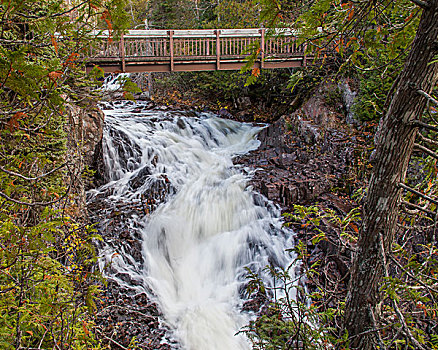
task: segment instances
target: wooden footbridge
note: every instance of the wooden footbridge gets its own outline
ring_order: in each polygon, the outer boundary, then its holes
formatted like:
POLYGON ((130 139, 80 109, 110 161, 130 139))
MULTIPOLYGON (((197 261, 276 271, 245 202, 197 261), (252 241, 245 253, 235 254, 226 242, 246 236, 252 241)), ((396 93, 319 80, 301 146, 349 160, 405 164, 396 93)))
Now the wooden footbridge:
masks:
POLYGON ((296 37, 290 29, 276 29, 268 36, 266 29, 223 29, 209 30, 131 30, 125 34, 117 41, 108 39, 108 32, 103 32, 96 36, 95 44, 91 47, 87 61, 87 71, 91 70, 96 64, 106 72, 161 72, 186 71, 238 70, 247 63, 251 53, 256 54, 252 68, 266 69, 279 68, 287 68, 305 66, 308 58, 305 54, 306 49, 305 45, 298 45, 296 37))

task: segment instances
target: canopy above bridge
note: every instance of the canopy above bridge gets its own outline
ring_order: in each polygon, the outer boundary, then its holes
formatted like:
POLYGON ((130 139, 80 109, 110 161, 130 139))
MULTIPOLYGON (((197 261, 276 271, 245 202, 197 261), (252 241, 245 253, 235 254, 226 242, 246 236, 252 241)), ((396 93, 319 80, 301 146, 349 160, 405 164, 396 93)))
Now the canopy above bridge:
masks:
POLYGON ((299 45, 293 31, 287 28, 280 28, 272 30, 263 29, 216 29, 186 30, 130 30, 118 40, 111 40, 108 31, 94 32, 95 42, 91 48, 87 60, 87 71, 91 70, 96 64, 106 72, 159 72, 182 71, 235 70, 239 69, 246 64, 251 54, 255 54, 252 68, 266 69, 299 67, 306 65, 305 44, 299 45))

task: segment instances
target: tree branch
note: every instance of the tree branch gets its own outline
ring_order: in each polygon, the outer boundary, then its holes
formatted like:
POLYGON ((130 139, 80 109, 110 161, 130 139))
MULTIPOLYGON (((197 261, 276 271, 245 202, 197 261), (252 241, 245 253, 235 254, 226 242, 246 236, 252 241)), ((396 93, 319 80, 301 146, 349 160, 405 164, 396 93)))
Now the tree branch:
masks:
POLYGON ((427 200, 437 205, 438 205, 438 200, 436 200, 414 189, 402 183, 399 183, 399 186, 404 189, 413 193, 421 197, 422 198, 427 200))
POLYGON ((438 293, 438 290, 433 288, 425 283, 405 269, 394 257, 390 255, 390 259, 405 273, 416 282, 421 285, 428 290, 434 293, 438 293))
POLYGON ((28 15, 24 13, 18 13, 18 15, 24 18, 31 19, 41 20, 43 18, 48 18, 59 17, 67 14, 70 13, 79 8, 88 2, 89 1, 85 1, 73 7, 62 12, 50 14, 51 15, 46 16, 28 15))
POLYGON ((423 146, 416 143, 414 143, 414 148, 420 150, 430 156, 436 159, 438 159, 438 154, 427 148, 423 146))
POLYGON ((39 176, 30 178, 31 177, 26 177, 18 173, 13 172, 6 169, 1 166, 0 167, 0 171, 4 171, 3 172, 13 176, 15 176, 27 181, 34 181, 40 179, 49 175, 66 166, 67 164, 66 162, 58 167, 54 169, 53 169, 47 173, 40 175, 39 176))
POLYGON ((8 201, 21 205, 23 205, 31 207, 42 206, 46 206, 54 204, 64 199, 70 191, 71 186, 70 184, 64 195, 55 200, 47 202, 34 202, 30 203, 17 200, 10 197, 4 193, 0 191, 0 197, 4 198, 8 201))
POLYGON ((58 167, 49 171, 48 173, 43 174, 36 177, 27 177, 15 172, 8 170, 7 170, 1 166, 0 165, 0 170, 7 174, 18 177, 21 179, 28 181, 33 181, 38 180, 51 174, 52 174, 60 169, 61 169, 67 165, 67 163, 64 163, 58 167))
MULTIPOLYGON (((402 328, 405 334, 410 340, 416 348, 423 350, 426 350, 418 341, 412 334, 408 326, 402 313, 399 308, 397 303, 395 299, 390 297, 390 299, 396 314, 402 326, 402 328)), ((385 275, 385 277, 389 277, 388 267, 386 257, 386 253, 382 234, 380 232, 379 236, 380 240, 380 252, 383 260, 385 275)))
POLYGON ((435 212, 432 211, 424 208, 418 205, 411 203, 410 203, 406 201, 401 201, 401 202, 403 205, 412 207, 416 209, 424 212, 431 215, 435 215, 435 212))
POLYGON ((410 1, 423 9, 428 9, 430 8, 430 4, 428 2, 420 0, 410 0, 410 1))
POLYGON ((431 145, 438 146, 438 141, 433 140, 428 138, 424 136, 420 133, 418 133, 419 138, 420 136, 421 141, 422 141, 431 145))
POLYGON ((435 105, 438 105, 438 100, 437 100, 424 91, 419 89, 420 90, 417 90, 418 93, 428 99, 428 101, 429 101, 435 105))
POLYGON ((438 126, 432 125, 430 125, 421 121, 417 120, 416 120, 411 123, 415 126, 424 128, 438 132, 438 126))
POLYGON ((127 350, 129 349, 125 347, 113 339, 107 336, 102 332, 96 328, 95 330, 103 337, 116 345, 125 350, 127 350))

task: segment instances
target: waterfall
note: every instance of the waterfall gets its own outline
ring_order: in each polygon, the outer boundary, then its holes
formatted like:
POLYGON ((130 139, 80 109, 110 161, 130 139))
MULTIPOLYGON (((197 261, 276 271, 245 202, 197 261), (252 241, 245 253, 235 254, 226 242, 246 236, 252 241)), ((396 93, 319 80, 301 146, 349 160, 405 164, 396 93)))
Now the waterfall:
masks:
MULTIPOLYGON (((234 336, 243 325, 247 324, 253 315, 241 311, 244 300, 246 267, 259 272, 268 264, 286 267, 293 258, 284 250, 292 246, 292 232, 283 229, 279 210, 262 196, 254 192, 248 184, 252 174, 249 169, 233 164, 233 158, 255 149, 260 145, 255 136, 261 129, 250 124, 221 119, 211 114, 201 113, 194 117, 176 111, 148 110, 146 103, 119 102, 105 104, 104 159, 108 184, 90 192, 90 202, 104 196, 106 204, 125 214, 127 207, 137 207, 120 226, 142 240, 141 259, 135 258, 126 246, 118 246, 108 238, 100 252, 101 269, 110 262, 108 277, 139 292, 145 291, 158 303, 166 323, 184 350, 228 350, 249 349, 250 345, 244 335, 234 336)), ((102 227, 112 219, 102 218, 102 227)))

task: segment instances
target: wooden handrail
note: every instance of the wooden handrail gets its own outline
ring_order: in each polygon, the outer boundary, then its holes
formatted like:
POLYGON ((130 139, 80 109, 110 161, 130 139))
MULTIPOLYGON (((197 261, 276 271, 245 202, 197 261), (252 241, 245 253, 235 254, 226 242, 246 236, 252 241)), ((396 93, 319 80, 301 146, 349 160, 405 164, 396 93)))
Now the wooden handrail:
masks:
POLYGON ((254 68, 264 69, 281 68, 287 68, 305 66, 310 58, 306 57, 305 45, 296 46, 296 37, 291 29, 278 29, 273 32, 284 34, 278 37, 269 35, 270 29, 260 29, 222 29, 188 30, 131 30, 121 36, 119 42, 109 40, 105 31, 97 33, 96 43, 93 47, 87 60, 88 67, 96 64, 110 71, 136 72, 147 71, 172 71, 217 70, 230 70, 239 69, 246 64, 249 53, 244 49, 258 43, 261 51, 254 63, 254 68))
MULTIPOLYGON (((202 29, 198 30, 190 29, 185 30, 173 30, 173 38, 194 38, 199 37, 208 38, 216 38, 216 29, 202 29)), ((261 37, 261 30, 267 30, 263 28, 252 28, 250 29, 220 29, 220 37, 261 37)), ((142 38, 147 37, 151 38, 156 37, 167 37, 169 30, 129 30, 124 35, 126 39, 131 38, 142 38)), ((292 36, 296 36, 296 33, 292 30, 288 28, 277 28, 275 29, 269 29, 269 32, 275 35, 292 36)), ((109 37, 109 33, 106 29, 102 31, 92 31, 89 35, 104 38, 109 37)))

